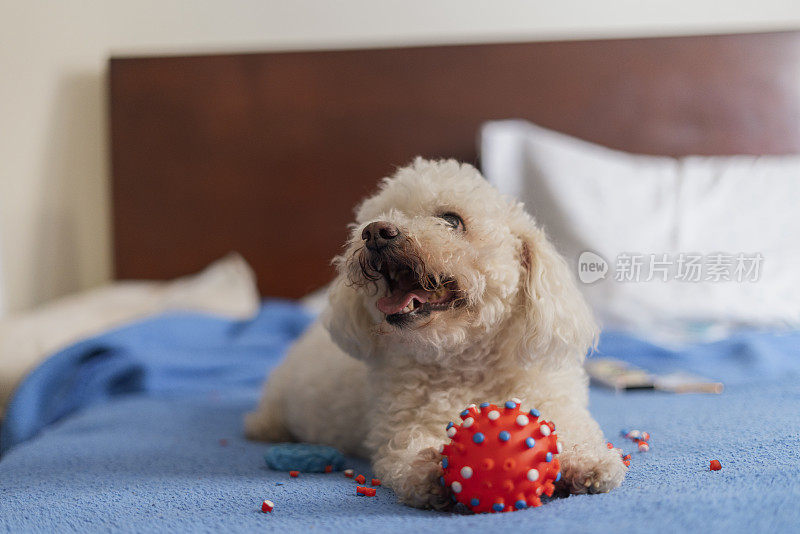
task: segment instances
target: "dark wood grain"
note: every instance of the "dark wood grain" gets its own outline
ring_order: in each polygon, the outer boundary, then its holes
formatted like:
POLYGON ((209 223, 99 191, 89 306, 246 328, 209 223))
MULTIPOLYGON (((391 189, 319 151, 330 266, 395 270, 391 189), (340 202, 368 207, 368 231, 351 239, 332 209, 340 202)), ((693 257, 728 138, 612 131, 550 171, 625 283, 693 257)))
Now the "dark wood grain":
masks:
POLYGON ((110 65, 115 275, 120 278, 167 278, 193 271, 231 250, 238 250, 255 266, 262 294, 296 297, 324 283, 333 275, 328 261, 340 250, 355 203, 373 189, 377 180, 417 154, 476 162, 476 133, 486 119, 521 118, 608 146, 640 153, 673 155, 750 153, 773 154, 800 151, 800 32, 646 39, 429 47, 418 48, 146 58, 113 58, 110 65))

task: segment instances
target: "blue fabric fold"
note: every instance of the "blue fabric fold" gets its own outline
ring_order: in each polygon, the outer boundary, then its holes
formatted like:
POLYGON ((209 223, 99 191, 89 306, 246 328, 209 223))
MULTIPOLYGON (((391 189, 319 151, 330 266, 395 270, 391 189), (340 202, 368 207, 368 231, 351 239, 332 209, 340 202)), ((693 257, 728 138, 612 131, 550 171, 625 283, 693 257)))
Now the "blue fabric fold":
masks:
POLYGON ((80 409, 124 395, 139 393, 157 395, 174 395, 257 387, 271 368, 279 362, 290 343, 299 336, 312 320, 311 314, 297 304, 276 300, 266 302, 254 318, 245 322, 208 315, 183 313, 163 315, 117 329, 73 345, 53 355, 26 377, 10 401, 0 433, 0 453, 32 437, 45 427, 80 409))

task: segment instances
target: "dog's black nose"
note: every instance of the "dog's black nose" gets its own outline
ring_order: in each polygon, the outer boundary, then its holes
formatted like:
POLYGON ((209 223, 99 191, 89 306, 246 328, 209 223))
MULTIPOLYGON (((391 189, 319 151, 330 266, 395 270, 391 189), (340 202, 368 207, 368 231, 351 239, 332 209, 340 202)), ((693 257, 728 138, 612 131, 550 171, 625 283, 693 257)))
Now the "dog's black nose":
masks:
POLYGON ((390 244, 401 234, 396 226, 386 221, 377 221, 367 225, 362 232, 362 237, 368 249, 375 250, 379 250, 390 244))

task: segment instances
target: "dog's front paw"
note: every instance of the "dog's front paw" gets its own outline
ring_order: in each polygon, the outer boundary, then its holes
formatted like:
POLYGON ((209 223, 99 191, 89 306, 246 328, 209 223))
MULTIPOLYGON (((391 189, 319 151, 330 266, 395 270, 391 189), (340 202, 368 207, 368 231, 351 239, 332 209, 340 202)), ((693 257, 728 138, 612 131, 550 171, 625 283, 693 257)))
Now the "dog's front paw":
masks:
POLYGON ((376 471, 392 474, 388 477, 390 485, 402 503, 419 508, 430 508, 438 510, 449 510, 452 506, 448 493, 438 482, 442 473, 440 464, 441 456, 433 447, 421 450, 409 464, 400 468, 396 463, 392 466, 391 459, 378 460, 375 464, 376 471))
POLYGON ((609 449, 605 447, 601 449, 591 449, 575 446, 569 451, 565 449, 559 456, 562 476, 562 488, 573 494, 588 493, 600 493, 607 492, 619 486, 623 480, 627 471, 618 451, 609 449))
POLYGON ((420 487, 422 496, 428 495, 424 507, 444 511, 452 509, 453 503, 449 496, 447 489, 440 484, 439 481, 442 474, 441 464, 442 456, 437 450, 432 447, 423 450, 418 454, 417 459, 412 462, 412 471, 420 473, 427 473, 420 487))

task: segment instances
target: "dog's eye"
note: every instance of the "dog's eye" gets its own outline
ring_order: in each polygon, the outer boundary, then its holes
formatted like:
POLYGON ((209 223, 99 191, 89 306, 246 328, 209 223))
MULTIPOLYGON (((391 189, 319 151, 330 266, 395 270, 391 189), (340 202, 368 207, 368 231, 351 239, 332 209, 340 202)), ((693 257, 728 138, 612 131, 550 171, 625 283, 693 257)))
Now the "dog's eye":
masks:
POLYGON ((449 224, 452 228, 456 229, 465 230, 465 226, 462 218, 458 214, 451 212, 447 212, 438 216, 449 224))

